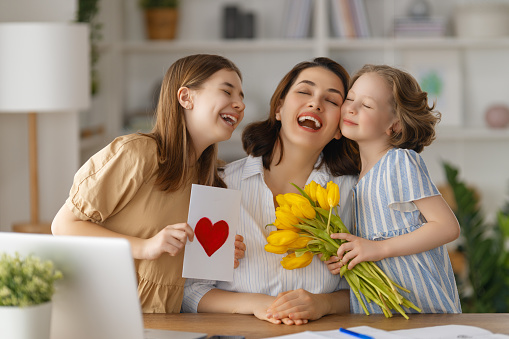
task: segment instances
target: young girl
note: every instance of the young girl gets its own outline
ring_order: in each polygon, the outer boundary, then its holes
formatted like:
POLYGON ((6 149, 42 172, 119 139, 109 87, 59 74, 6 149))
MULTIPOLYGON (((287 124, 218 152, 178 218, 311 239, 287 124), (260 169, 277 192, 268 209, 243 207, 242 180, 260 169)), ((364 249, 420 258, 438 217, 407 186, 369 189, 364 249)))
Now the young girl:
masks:
MULTIPOLYGON (((406 298, 413 302, 425 313, 461 313, 456 284, 445 244, 457 238, 460 231, 457 220, 431 180, 419 152, 436 138, 434 128, 440 117, 428 103, 427 93, 421 90, 416 80, 410 74, 388 66, 365 65, 352 79, 352 84, 342 110, 340 126, 343 136, 357 142, 360 151, 361 169, 359 180, 354 189, 355 227, 354 235, 336 233, 333 238, 349 240, 339 248, 337 254, 340 262, 328 266, 333 273, 337 273, 340 267, 347 264, 350 269, 362 261, 376 261, 386 274, 396 282, 412 291, 406 298)), ((356 298, 351 296, 351 310, 355 313, 364 313, 356 298)), ((368 310, 372 313, 381 313, 380 307, 368 303, 368 310)))
MULTIPOLYGON (((163 80, 157 110, 157 120, 151 133, 126 135, 118 138, 87 161, 75 176, 69 197, 54 219, 51 230, 55 234, 120 237, 128 239, 131 245, 139 282, 138 290, 143 313, 180 313, 185 278, 182 278, 183 249, 187 239, 193 240, 193 229, 186 223, 192 183, 226 187, 217 170, 217 142, 229 139, 243 117, 244 107, 240 70, 230 61, 217 55, 192 55, 176 61, 168 70, 163 80)), ((236 260, 242 257, 245 246, 242 242, 242 237, 236 236, 236 260)))
POLYGON ((265 251, 266 238, 271 230, 265 226, 274 221, 277 204, 274 198, 279 194, 291 192, 298 193, 292 182, 301 187, 313 180, 323 185, 332 180, 340 186, 342 210, 340 215, 348 225, 351 220, 351 192, 356 176, 344 174, 358 174, 358 165, 349 155, 351 142, 341 137, 338 127, 341 107, 345 98, 349 75, 339 64, 327 58, 317 58, 312 61, 299 63, 281 80, 272 97, 268 119, 248 125, 243 132, 243 145, 249 156, 228 165, 225 169, 225 181, 230 188, 242 191, 240 232, 245 236, 248 250, 240 268, 235 270, 232 282, 194 280, 187 279, 183 307, 185 312, 208 312, 253 314, 260 319, 279 324, 298 325, 331 313, 349 312, 349 295, 346 283, 340 286, 341 278, 329 273, 326 266, 316 257, 308 267, 297 270, 286 270, 279 264, 282 257, 265 251))

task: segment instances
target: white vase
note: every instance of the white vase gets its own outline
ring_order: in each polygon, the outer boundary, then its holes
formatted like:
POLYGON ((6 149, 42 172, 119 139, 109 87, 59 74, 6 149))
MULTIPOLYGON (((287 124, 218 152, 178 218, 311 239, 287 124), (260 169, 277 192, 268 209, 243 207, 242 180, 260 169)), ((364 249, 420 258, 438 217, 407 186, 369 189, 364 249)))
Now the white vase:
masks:
POLYGON ((1 338, 18 339, 50 339, 50 334, 52 303, 50 302, 38 305, 25 307, 5 306, 0 306, 0 328, 1 338))

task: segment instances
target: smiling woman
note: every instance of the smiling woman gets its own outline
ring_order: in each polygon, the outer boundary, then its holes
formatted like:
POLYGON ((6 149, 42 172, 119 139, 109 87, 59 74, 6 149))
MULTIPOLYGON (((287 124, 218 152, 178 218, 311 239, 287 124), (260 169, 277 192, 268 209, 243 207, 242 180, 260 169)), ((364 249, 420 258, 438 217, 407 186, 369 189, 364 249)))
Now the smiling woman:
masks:
POLYGON ((286 254, 279 256, 265 252, 264 248, 269 231, 265 226, 274 222, 277 204, 275 198, 279 193, 298 192, 290 183, 295 183, 302 187, 313 180, 323 186, 331 180, 338 185, 341 196, 341 217, 348 226, 351 219, 351 191, 358 169, 355 161, 358 155, 354 146, 349 141, 342 139, 338 128, 341 106, 345 97, 349 75, 339 64, 327 58, 317 58, 310 62, 299 63, 282 79, 271 99, 269 116, 266 120, 249 124, 243 132, 243 146, 249 156, 226 166, 224 179, 229 188, 241 190, 241 221, 237 232, 245 237, 248 251, 239 268, 235 270, 233 282, 189 280, 186 284, 183 308, 186 312, 212 312, 253 314, 260 319, 279 324, 302 324, 327 314, 349 311, 348 291, 340 289, 348 287, 340 277, 331 275, 324 264, 317 258, 309 258, 312 263, 300 270, 289 271, 284 269, 279 262, 286 254))

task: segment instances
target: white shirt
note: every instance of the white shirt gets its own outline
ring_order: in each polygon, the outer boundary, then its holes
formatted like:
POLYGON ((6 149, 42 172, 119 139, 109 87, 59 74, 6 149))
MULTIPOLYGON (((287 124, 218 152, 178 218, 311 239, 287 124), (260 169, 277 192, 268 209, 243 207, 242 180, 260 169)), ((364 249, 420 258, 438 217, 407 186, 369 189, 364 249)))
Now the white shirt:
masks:
MULTIPOLYGON (((266 225, 275 222, 275 210, 272 193, 265 183, 263 175, 263 166, 261 157, 253 157, 249 156, 227 165, 225 169, 225 181, 229 189, 241 190, 241 203, 240 222, 237 233, 243 236, 246 246, 245 257, 241 259, 239 267, 234 270, 233 281, 215 281, 192 279, 186 281, 182 308, 184 312, 197 312, 198 303, 207 292, 215 288, 228 291, 239 292, 260 293, 275 296, 282 292, 301 288, 315 294, 331 293, 340 289, 348 288, 347 282, 338 275, 333 275, 328 271, 327 266, 315 255, 312 262, 308 267, 291 270, 286 270, 281 266, 280 261, 286 254, 267 253, 264 249, 266 238, 276 227, 266 225)), ((313 170, 308 179, 307 184, 313 180, 324 187, 331 180, 338 184, 340 191, 340 215, 346 226, 350 228, 352 217, 352 188, 356 181, 356 177, 352 176, 333 177, 324 166, 318 170, 313 170)))

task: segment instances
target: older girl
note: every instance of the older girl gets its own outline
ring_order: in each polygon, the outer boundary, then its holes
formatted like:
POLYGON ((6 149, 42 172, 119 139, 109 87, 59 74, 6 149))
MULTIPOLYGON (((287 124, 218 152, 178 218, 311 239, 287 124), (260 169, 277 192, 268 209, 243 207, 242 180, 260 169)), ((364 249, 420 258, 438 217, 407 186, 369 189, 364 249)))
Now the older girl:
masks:
MULTIPOLYGON (((130 241, 138 278, 138 290, 143 312, 169 313, 180 312, 185 278, 182 278, 183 249, 187 239, 193 240, 193 231, 186 222, 192 183, 225 187, 224 181, 217 174, 216 143, 230 138, 233 131, 243 118, 244 108, 240 70, 230 61, 217 55, 192 55, 176 61, 168 70, 163 80, 157 110, 157 120, 151 133, 126 135, 118 138, 88 160, 75 176, 69 197, 54 219, 51 231, 56 234, 99 236, 125 238, 130 241)), ((245 247, 238 236, 236 256, 242 258, 245 247)))

